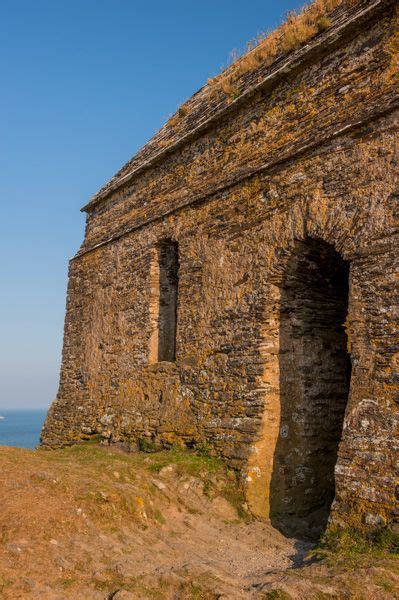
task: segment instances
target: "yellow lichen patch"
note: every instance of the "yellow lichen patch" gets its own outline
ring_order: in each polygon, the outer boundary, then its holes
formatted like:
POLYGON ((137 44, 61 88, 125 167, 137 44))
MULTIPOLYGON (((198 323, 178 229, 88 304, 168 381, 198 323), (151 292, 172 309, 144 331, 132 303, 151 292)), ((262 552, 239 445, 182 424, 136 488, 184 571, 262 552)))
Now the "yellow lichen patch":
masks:
POLYGON ((396 7, 395 12, 395 26, 393 34, 388 40, 386 47, 386 49, 390 57, 389 66, 385 73, 385 78, 388 83, 397 83, 399 79, 399 7, 396 7))

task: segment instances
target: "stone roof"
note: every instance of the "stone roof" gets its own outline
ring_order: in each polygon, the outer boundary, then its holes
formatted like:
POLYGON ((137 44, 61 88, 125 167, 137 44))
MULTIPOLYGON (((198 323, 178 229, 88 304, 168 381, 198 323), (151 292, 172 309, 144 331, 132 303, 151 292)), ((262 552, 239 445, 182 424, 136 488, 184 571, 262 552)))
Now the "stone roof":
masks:
POLYGON ((293 71, 307 59, 335 44, 345 32, 365 20, 379 8, 390 4, 393 0, 358 0, 354 5, 349 6, 344 2, 329 15, 330 25, 327 29, 313 36, 296 49, 290 52, 278 55, 272 63, 262 62, 257 68, 246 71, 235 79, 234 94, 225 92, 218 83, 221 77, 229 77, 236 69, 241 59, 226 69, 221 75, 210 81, 193 95, 179 110, 144 146, 132 159, 128 161, 118 173, 83 207, 81 211, 89 211, 113 192, 130 181, 141 172, 155 164, 166 155, 175 151, 180 147, 201 133, 228 112, 235 109, 261 88, 274 87, 280 79, 293 71))

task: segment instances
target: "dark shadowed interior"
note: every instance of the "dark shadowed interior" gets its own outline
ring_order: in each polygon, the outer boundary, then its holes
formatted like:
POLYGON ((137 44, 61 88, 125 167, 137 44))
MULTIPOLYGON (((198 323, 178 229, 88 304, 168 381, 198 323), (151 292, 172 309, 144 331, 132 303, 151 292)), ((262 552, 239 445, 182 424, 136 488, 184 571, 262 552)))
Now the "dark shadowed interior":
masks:
POLYGON ((282 287, 280 325, 280 387, 281 409, 280 431, 275 451, 270 494, 272 524, 285 533, 316 537, 325 529, 334 493, 334 470, 349 390, 351 366, 345 325, 348 309, 349 264, 328 243, 310 238, 296 243, 289 258, 282 287))
POLYGON ((167 240, 161 244, 159 251, 159 327, 158 350, 158 361, 166 361, 171 362, 175 361, 176 345, 177 303, 179 258, 178 255, 178 243, 171 240, 167 240))

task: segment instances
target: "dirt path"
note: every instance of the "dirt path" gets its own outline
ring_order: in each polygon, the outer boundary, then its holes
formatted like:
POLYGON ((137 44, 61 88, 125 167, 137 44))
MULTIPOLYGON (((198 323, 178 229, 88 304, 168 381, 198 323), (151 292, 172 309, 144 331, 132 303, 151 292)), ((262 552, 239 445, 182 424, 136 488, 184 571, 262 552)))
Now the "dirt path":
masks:
MULTIPOLYGON (((232 477, 221 464, 211 459, 166 452, 155 455, 127 455, 93 447, 81 447, 55 452, 34 452, 0 447, 0 595, 1 599, 89 600, 157 598, 161 599, 210 598, 230 599, 255 598, 354 598, 363 596, 339 595, 348 582, 331 579, 325 567, 317 565, 298 570, 311 546, 296 539, 288 539, 268 525, 258 522, 245 522, 245 509, 232 477)), ((396 598, 392 591, 398 582, 391 571, 376 574, 386 582, 386 588, 370 583, 374 599, 396 598)), ((363 584, 361 571, 357 576, 363 584)))

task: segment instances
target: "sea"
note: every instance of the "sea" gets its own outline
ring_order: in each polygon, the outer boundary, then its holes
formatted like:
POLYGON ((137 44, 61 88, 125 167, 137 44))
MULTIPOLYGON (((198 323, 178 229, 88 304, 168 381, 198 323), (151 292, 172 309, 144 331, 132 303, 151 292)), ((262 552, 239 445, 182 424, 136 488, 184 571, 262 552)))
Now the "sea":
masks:
POLYGON ((2 410, 0 407, 0 446, 13 446, 23 448, 34 448, 39 444, 41 431, 46 415, 47 409, 23 410, 2 410))

